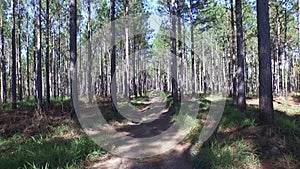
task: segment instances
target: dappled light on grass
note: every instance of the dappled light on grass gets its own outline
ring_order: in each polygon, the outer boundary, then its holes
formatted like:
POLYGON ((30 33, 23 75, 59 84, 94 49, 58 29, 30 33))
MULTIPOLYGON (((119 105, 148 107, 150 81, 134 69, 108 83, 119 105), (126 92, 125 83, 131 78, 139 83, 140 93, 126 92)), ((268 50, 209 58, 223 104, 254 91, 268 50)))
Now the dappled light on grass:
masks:
MULTIPOLYGON (((276 107, 275 116, 275 120, 276 126, 269 128, 265 126, 260 126, 258 122, 258 107, 255 101, 249 100, 250 105, 245 113, 240 113, 233 107, 230 99, 228 99, 223 116, 217 129, 209 140, 202 144, 199 144, 199 136, 203 128, 209 110, 212 102, 218 100, 214 98, 207 97, 198 99, 196 105, 199 110, 194 118, 188 114, 182 115, 176 113, 172 114, 172 99, 167 98, 167 105, 171 116, 163 121, 163 116, 149 123, 133 123, 112 112, 110 104, 103 103, 99 104, 100 109, 106 120, 124 134, 131 135, 137 137, 146 137, 156 135, 168 128, 167 122, 178 121, 180 127, 193 129, 191 131, 180 144, 191 146, 183 153, 178 155, 178 157, 192 156, 193 163, 196 167, 207 168, 259 168, 266 169, 266 166, 276 168, 284 167, 295 168, 299 167, 300 131, 300 117, 297 112, 296 105, 281 100, 280 107, 276 107)), ((0 114, 1 125, 1 132, 0 145, 1 155, 0 160, 1 166, 8 166, 26 168, 82 168, 86 166, 93 166, 106 152, 85 135, 75 122, 69 119, 69 102, 53 101, 51 110, 50 108, 46 114, 41 114, 34 111, 21 111, 22 107, 16 112, 6 112, 0 114)), ((132 101, 134 107, 138 110, 148 106, 149 101, 146 97, 137 99, 132 101)), ((104 143, 110 140, 109 135, 96 135, 93 139, 104 143)), ((164 158, 175 164, 172 160, 178 158, 173 155, 166 153, 164 158)), ((128 166, 143 166, 143 164, 131 164, 132 161, 128 161, 128 166)), ((154 166, 158 166, 162 161, 156 160, 154 166)), ((99 125, 103 121, 96 121, 92 125, 99 125)), ((136 142, 128 142, 128 145, 133 144, 141 144, 136 142)), ((196 109, 195 105, 188 105, 192 109, 196 109)), ((167 111, 161 114, 166 116, 167 111)), ((112 143, 111 150, 115 148, 112 143)), ((145 159, 141 159, 140 161, 148 161, 145 159)), ((144 166, 149 166, 145 162, 144 166)), ((158 146, 154 144, 149 146, 158 146)))
MULTIPOLYGON (((231 101, 228 101, 221 121, 217 131, 207 142, 202 145, 195 146, 196 152, 194 159, 196 166, 203 168, 260 168, 264 169, 273 168, 299 168, 300 162, 299 154, 300 126, 300 117, 296 115, 292 116, 277 110, 275 112, 275 121, 276 125, 274 127, 260 126, 257 121, 258 121, 259 110, 253 101, 250 99, 251 106, 249 106, 246 112, 242 113, 239 112, 232 106, 231 101)), ((193 133, 197 135, 197 132, 193 133)), ((195 139, 196 137, 191 137, 195 139)))
POLYGON ((21 141, 13 137, 11 138, 9 142, 2 144, 1 156, 0 159, 1 167, 8 168, 30 168, 35 165, 38 168, 42 168, 47 165, 50 168, 67 168, 72 166, 81 168, 85 160, 88 160, 88 158, 94 158, 103 155, 105 152, 96 145, 88 138, 86 136, 82 136, 78 138, 69 139, 57 138, 51 138, 48 134, 48 136, 33 137, 30 139, 26 139, 26 141, 21 141), (16 141, 19 144, 15 145, 16 141))
POLYGON ((63 102, 59 99, 56 100, 51 100, 51 107, 48 108, 46 113, 38 112, 34 110, 28 109, 27 105, 32 102, 32 100, 26 101, 25 99, 21 105, 26 107, 19 107, 17 111, 1 113, 0 116, 1 135, 0 140, 0 160, 1 168, 52 168, 82 168, 86 162, 93 161, 106 152, 102 149, 83 133, 78 124, 69 118, 69 100, 65 99, 63 102), (26 109, 26 112, 21 110, 26 109))

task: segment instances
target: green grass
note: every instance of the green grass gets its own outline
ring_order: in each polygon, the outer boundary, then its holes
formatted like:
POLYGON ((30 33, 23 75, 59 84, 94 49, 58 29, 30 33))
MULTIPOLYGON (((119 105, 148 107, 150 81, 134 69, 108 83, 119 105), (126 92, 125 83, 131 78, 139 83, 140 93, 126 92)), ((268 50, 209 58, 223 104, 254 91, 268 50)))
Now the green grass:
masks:
POLYGON ((298 121, 295 119, 286 118, 277 113, 275 113, 275 122, 278 126, 280 131, 283 135, 291 136, 295 136, 300 135, 300 126, 299 121, 298 121))
MULTIPOLYGON (((191 132, 185 140, 192 142, 194 146, 191 150, 191 154, 195 165, 200 168, 217 169, 222 168, 261 168, 265 160, 269 159, 272 163, 266 163, 272 167, 276 168, 283 166, 292 168, 300 165, 299 151, 300 145, 300 118, 296 114, 292 115, 286 111, 282 111, 275 107, 274 115, 275 119, 275 126, 270 128, 263 129, 263 126, 259 126, 258 120, 259 110, 257 106, 249 106, 246 111, 242 113, 237 111, 235 107, 232 106, 232 100, 228 99, 225 108, 223 115, 216 132, 203 144, 200 146, 197 140, 202 128, 201 124, 191 132), (280 153, 278 154, 272 154, 272 148, 276 147, 280 153), (259 133, 256 132, 257 129, 259 133)), ((198 116, 199 120, 205 118, 209 108, 209 103, 205 100, 200 100, 199 103, 201 109, 198 116)), ((287 106, 283 104, 283 107, 286 106, 286 110, 290 111, 291 109, 295 110, 295 106, 291 106, 287 110, 287 106)))
POLYGON ((33 137, 30 139, 22 139, 22 135, 17 134, 10 138, 5 140, 1 139, 0 143, 1 147, 0 160, 1 167, 8 169, 21 168, 68 168, 72 166, 76 168, 82 168, 84 160, 92 160, 97 157, 101 156, 106 153, 100 148, 86 136, 81 136, 78 138, 67 139, 61 138, 54 138, 49 135, 41 135, 38 137, 33 137))
MULTIPOLYGON (((17 110, 24 111, 32 110, 36 109, 37 105, 37 99, 33 98, 28 98, 30 99, 24 99, 20 101, 17 101, 17 110)), ((70 102, 70 98, 68 97, 64 97, 62 101, 62 98, 55 98, 57 99, 52 98, 51 97, 50 102, 52 105, 63 104, 70 102)), ((6 103, 2 103, 0 106, 0 113, 12 111, 12 103, 10 100, 6 103)), ((45 98, 43 101, 44 105, 46 102, 45 98)))
POLYGON ((217 142, 217 140, 212 140, 209 145, 208 145, 201 149, 194 159, 195 163, 203 168, 215 169, 222 168, 245 168, 251 166, 249 165, 255 166, 259 164, 259 160, 256 154, 252 151, 253 144, 251 141, 242 139, 243 138, 240 138, 231 143, 227 143, 225 142, 222 144, 217 142))
POLYGON ((285 103, 280 104, 282 105, 274 105, 274 109, 278 110, 282 112, 284 112, 288 115, 291 116, 296 115, 300 115, 300 109, 299 105, 292 105, 285 103))

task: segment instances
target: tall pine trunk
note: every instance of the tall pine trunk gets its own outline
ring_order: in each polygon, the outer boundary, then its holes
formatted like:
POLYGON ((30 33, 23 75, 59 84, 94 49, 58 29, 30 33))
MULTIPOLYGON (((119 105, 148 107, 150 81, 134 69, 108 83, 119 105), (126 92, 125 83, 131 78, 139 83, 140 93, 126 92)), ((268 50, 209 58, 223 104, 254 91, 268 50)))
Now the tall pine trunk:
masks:
POLYGON ((42 44, 42 30, 41 19, 42 15, 41 11, 42 9, 41 0, 38 0, 38 27, 37 44, 37 78, 37 84, 38 106, 38 110, 42 110, 42 76, 42 50, 41 52, 42 44))
POLYGON ((22 48, 21 44, 22 46, 21 37, 21 11, 20 4, 21 6, 20 0, 18 0, 18 63, 19 67, 18 72, 18 99, 21 100, 22 100, 22 92, 23 94, 22 87, 23 87, 22 82, 22 53, 21 48, 22 48))
MULTIPOLYGON (((181 31, 182 27, 182 24, 181 19, 182 21, 181 14, 181 1, 179 0, 177 0, 177 20, 178 18, 177 22, 178 22, 177 24, 178 38, 177 42, 178 40, 178 54, 180 61, 180 69, 179 67, 180 72, 180 76, 178 81, 181 83, 179 84, 178 82, 179 87, 179 92, 183 91, 182 90, 180 87, 182 86, 183 80, 183 62, 182 45, 182 35, 181 31)), ((184 96, 180 94, 180 97, 184 96)))
POLYGON ((259 101, 260 115, 260 119, 261 123, 269 124, 273 124, 273 105, 272 82, 271 58, 270 30, 268 0, 258 0, 256 1, 257 5, 257 13, 258 35, 258 44, 259 66, 259 101))
MULTIPOLYGON (((125 91, 124 96, 126 99, 130 99, 129 88, 129 82, 130 77, 129 74, 130 76, 129 69, 129 44, 130 46, 129 41, 129 28, 127 24, 126 23, 125 30, 125 72, 124 76, 125 80, 125 91)), ((129 1, 127 0, 125 0, 125 17, 129 16, 128 15, 129 9, 129 1)))
POLYGON ((11 40, 12 46, 12 76, 11 74, 12 80, 11 78, 12 84, 12 109, 16 109, 17 108, 16 97, 16 65, 16 49, 15 42, 16 44, 15 37, 15 4, 14 0, 11 0, 12 16, 11 30, 12 42, 11 40))
POLYGON ((77 40, 77 16, 77 0, 71 0, 70 3, 70 48, 70 70, 71 74, 70 83, 71 107, 72 105, 71 117, 76 117, 75 107, 78 106, 77 85, 77 40))
POLYGON ((232 76, 232 92, 233 104, 236 105, 237 105, 237 99, 236 78, 236 63, 235 46, 235 33, 234 35, 235 30, 234 11, 234 7, 233 0, 230 0, 231 12, 231 32, 232 30, 231 34, 232 38, 231 47, 231 57, 232 61, 231 68, 232 66, 231 74, 232 72, 231 78, 232 76))
POLYGON ((50 45, 49 41, 49 37, 50 33, 49 32, 50 28, 49 17, 49 0, 46 0, 46 52, 45 61, 45 65, 46 71, 45 69, 46 79, 46 101, 48 105, 50 102, 50 79, 49 72, 50 74, 49 65, 49 54, 50 52, 49 43, 50 45))
POLYGON ((27 25, 26 38, 26 62, 27 66, 26 64, 27 80, 27 98, 29 99, 31 94, 30 91, 30 68, 29 53, 29 16, 28 18, 29 13, 27 13, 27 18, 26 16, 27 21, 27 25))
POLYGON ((177 63, 176 46, 176 13, 175 4, 176 6, 175 0, 172 0, 172 23, 171 38, 172 41, 171 44, 172 64, 171 66, 172 86, 172 92, 173 100, 175 107, 177 106, 178 102, 178 93, 177 76, 177 63))
MULTIPOLYGON (((3 11, 0 12, 2 12, 0 18, 1 29, 0 31, 1 51, 1 55, 0 53, 1 61, 1 74, 2 72, 1 80, 2 84, 1 82, 1 96, 2 100, 4 103, 7 102, 7 98, 6 83, 6 60, 4 52, 4 28, 3 15, 3 11)), ((2 7, 3 3, 0 3, 1 7, 2 7)))
POLYGON ((110 89, 111 95, 112 101, 111 99, 112 105, 112 110, 115 111, 117 105, 115 105, 113 101, 115 100, 116 102, 117 93, 116 78, 115 74, 116 70, 116 52, 115 35, 115 21, 114 23, 115 17, 115 0, 110 0, 110 19, 111 23, 110 27, 111 35, 110 53, 111 61, 111 82, 110 89))
POLYGON ((57 97, 60 97, 61 93, 62 93, 61 90, 62 89, 61 84, 61 69, 62 71, 61 66, 61 34, 60 29, 61 31, 61 19, 59 14, 58 32, 58 52, 57 67, 57 71, 56 69, 57 75, 57 97))
POLYGON ((242 15, 242 1, 240 0, 236 0, 236 14, 237 32, 237 50, 238 68, 238 72, 237 70, 238 78, 238 107, 239 111, 245 111, 246 107, 245 85, 244 74, 244 66, 245 58, 243 50, 244 49, 243 34, 242 15))
POLYGON ((192 72, 192 94, 194 95, 196 91, 195 90, 196 86, 195 82, 196 84, 195 77, 195 63, 194 48, 194 32, 193 17, 193 9, 192 4, 193 6, 192 0, 190 0, 190 12, 189 10, 190 14, 190 22, 191 26, 190 24, 191 30, 191 52, 192 66, 191 64, 192 72))
POLYGON ((277 91, 281 93, 282 96, 283 92, 283 81, 281 65, 282 65, 281 52, 281 28, 280 11, 280 4, 279 0, 277 0, 276 9, 276 38, 277 42, 276 49, 277 52, 276 55, 278 63, 277 72, 277 91))
POLYGON ((88 102, 91 103, 92 101, 92 77, 91 73, 92 65, 92 61, 91 54, 92 56, 91 47, 91 6, 90 1, 92 0, 88 0, 88 18, 87 27, 88 31, 87 36, 87 46, 88 50, 87 65, 87 76, 88 80, 87 84, 88 96, 88 102))

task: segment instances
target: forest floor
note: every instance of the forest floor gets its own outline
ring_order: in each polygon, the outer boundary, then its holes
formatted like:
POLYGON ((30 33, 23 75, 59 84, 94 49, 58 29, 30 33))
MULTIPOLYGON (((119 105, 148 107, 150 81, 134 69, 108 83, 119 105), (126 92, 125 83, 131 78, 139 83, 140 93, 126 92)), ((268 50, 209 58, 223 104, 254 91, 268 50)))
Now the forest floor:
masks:
MULTIPOLYGON (((227 100, 223 116, 217 129, 211 138, 200 146, 197 142, 203 123, 210 106, 210 100, 206 98, 199 98, 200 109, 197 118, 198 124, 186 138, 171 150, 160 155, 146 158, 132 159, 115 156, 98 147, 83 131, 78 124, 69 118, 70 114, 69 100, 53 100, 44 113, 37 112, 34 107, 36 103, 34 99, 20 102, 17 112, 9 109, 10 105, 1 105, 0 114, 0 161, 1 167, 8 168, 101 168, 106 169, 121 168, 136 169, 140 168, 147 169, 153 168, 158 169, 171 168, 175 169, 204 168, 259 168, 263 169, 276 168, 300 168, 300 96, 286 97, 274 97, 275 123, 274 127, 261 126, 258 122, 258 98, 247 98, 247 110, 244 114, 237 112, 229 98, 227 100)), ((149 123, 136 124, 129 121, 121 121, 120 117, 110 113, 108 101, 102 107, 105 118, 120 131, 126 134, 131 134, 137 137, 144 137, 156 135, 158 130, 165 130, 172 121, 172 111, 168 109, 160 114, 159 118, 149 123)), ((152 102, 146 97, 135 99, 132 103, 142 111, 152 102)))

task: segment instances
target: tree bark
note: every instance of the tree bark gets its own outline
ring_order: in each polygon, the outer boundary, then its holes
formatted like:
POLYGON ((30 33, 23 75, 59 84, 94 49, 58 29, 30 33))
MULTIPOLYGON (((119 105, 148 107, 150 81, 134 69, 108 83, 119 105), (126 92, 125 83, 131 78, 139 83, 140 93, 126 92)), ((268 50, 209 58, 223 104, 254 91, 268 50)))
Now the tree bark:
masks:
POLYGON ((49 65, 49 35, 50 26, 49 19, 49 0, 46 0, 46 48, 45 63, 46 73, 45 71, 46 79, 46 100, 47 104, 50 104, 50 86, 49 65))
POLYGON ((22 56, 21 45, 22 45, 21 40, 21 17, 20 4, 21 6, 20 0, 18 0, 18 63, 19 67, 18 72, 18 99, 21 100, 22 100, 22 92, 23 94, 22 87, 23 87, 22 82, 22 59, 21 54, 22 56))
POLYGON ((258 0, 256 1, 257 5, 257 13, 258 35, 258 44, 259 66, 259 99, 260 115, 260 119, 261 123, 266 124, 273 124, 273 105, 272 82, 272 78, 271 61, 270 28, 269 19, 269 15, 268 0, 258 0))
MULTIPOLYGON (((129 28, 127 24, 125 26, 125 70, 124 74, 125 84, 124 82, 125 86, 124 85, 125 89, 124 94, 125 99, 129 100, 130 99, 129 88, 129 83, 130 79, 129 74, 130 76, 129 71, 129 44, 130 46, 129 41, 129 28)), ((129 9, 129 1, 127 0, 125 0, 125 17, 129 16, 128 15, 129 9)))
POLYGON ((116 68, 116 52, 115 35, 115 21, 114 23, 115 17, 115 0, 110 0, 110 13, 111 29, 110 27, 111 35, 111 44, 110 48, 111 66, 111 81, 110 90, 111 94, 112 110, 115 112, 117 104, 116 106, 113 101, 117 99, 116 96, 117 98, 116 91, 117 93, 116 84, 116 78, 115 74, 116 68))
POLYGON ((171 69, 172 83, 172 93, 174 105, 176 107, 178 103, 178 92, 177 75, 177 63, 176 46, 176 11, 175 7, 176 3, 175 0, 172 0, 172 17, 171 15, 172 21, 171 39, 172 40, 171 45, 172 63, 171 69))
POLYGON ((246 107, 245 85, 244 74, 244 66, 245 58, 243 50, 244 49, 243 34, 242 15, 242 1, 240 0, 236 0, 236 14, 237 32, 237 50, 238 68, 238 72, 237 70, 238 78, 238 107, 239 111, 245 111, 246 107))
POLYGON ((78 105, 77 85, 77 40, 77 0, 70 0, 70 45, 70 70, 71 74, 70 83, 71 105, 72 109, 71 113, 71 117, 76 117, 76 113, 75 110, 78 105))
POLYGON ((231 69, 232 75, 232 92, 233 104, 236 105, 237 105, 237 97, 236 92, 237 94, 236 83, 236 63, 235 46, 235 36, 234 31, 235 33, 234 14, 234 9, 233 0, 230 0, 231 10, 231 25, 232 33, 231 31, 232 41, 231 52, 232 52, 231 56, 232 60, 232 71, 231 69))
POLYGON ((16 65, 16 57, 15 34, 15 4, 14 0, 11 0, 12 16, 11 30, 12 36, 12 68, 12 86, 12 109, 16 109, 17 108, 16 97, 16 65))
POLYGON ((277 43, 276 47, 277 53, 278 68, 277 75, 277 91, 281 93, 281 96, 283 93, 283 79, 281 65, 282 65, 281 52, 281 28, 280 11, 280 4, 279 0, 277 0, 276 9, 276 35, 277 43))
POLYGON ((92 101, 92 77, 91 73, 92 65, 92 61, 91 54, 92 56, 91 47, 91 12, 90 1, 92 0, 88 0, 88 18, 87 27, 88 31, 87 36, 87 46, 88 50, 87 65, 87 74, 88 80, 87 84, 88 96, 88 102, 91 103, 92 101))
MULTIPOLYGON (((6 81, 6 60, 4 50, 4 27, 3 16, 2 14, 0 17, 1 30, 0 31, 1 51, 1 55, 0 53, 1 61, 1 70, 2 74, 1 79, 1 96, 3 103, 6 103, 7 101, 7 95, 6 86, 7 88, 6 81)), ((1 4, 1 8, 3 6, 2 2, 1 4)), ((1 13, 3 14, 3 12, 1 13)))
MULTIPOLYGON (((182 3, 181 5, 181 0, 177 0, 177 20, 178 18, 177 22, 178 40, 177 39, 178 43, 178 54, 180 61, 180 69, 179 67, 180 73, 180 77, 178 85, 179 85, 179 90, 182 91, 181 87, 184 85, 182 85, 183 81, 183 59, 182 55, 183 57, 182 50, 182 35, 181 31, 182 27, 182 24, 181 19, 182 21, 181 14, 181 9, 182 3)), ((180 95, 181 97, 183 96, 181 95, 180 95)))
POLYGON ((38 49, 37 56, 37 81, 38 103, 38 110, 42 110, 42 76, 42 53, 41 49, 42 45, 42 30, 41 19, 42 15, 41 11, 42 9, 41 0, 38 0, 38 27, 37 44, 37 51, 38 49))
POLYGON ((58 51, 57 66, 57 71, 56 69, 57 75, 57 97, 60 97, 61 93, 61 31, 60 33, 61 27, 60 29, 61 25, 61 19, 59 14, 58 32, 58 51))
POLYGON ((192 2, 194 1, 190 0, 190 12, 189 10, 190 14, 190 18, 191 30, 191 52, 192 66, 191 64, 192 72, 192 95, 194 95, 196 91, 195 90, 196 83, 195 80, 195 65, 194 50, 194 32, 193 17, 193 11, 192 4, 193 6, 192 2))
MULTIPOLYGON (((288 66, 287 50, 286 51, 287 43, 287 32, 288 26, 287 28, 288 23, 287 21, 288 17, 287 14, 287 10, 285 7, 284 12, 284 45, 283 49, 284 57, 284 67, 283 71, 284 81, 284 93, 287 100, 288 92, 288 72, 286 66, 287 64, 288 66)), ((294 83, 293 82, 294 79, 291 79, 290 82, 290 83, 294 83)), ((292 70, 292 65, 291 68, 292 70)), ((292 77, 292 74, 291 75, 292 77)))
POLYGON ((27 13, 27 18, 26 16, 27 21, 27 25, 26 38, 26 62, 27 66, 26 64, 27 80, 27 98, 29 99, 31 94, 30 93, 30 68, 29 53, 29 19, 28 17, 29 13, 27 13))

